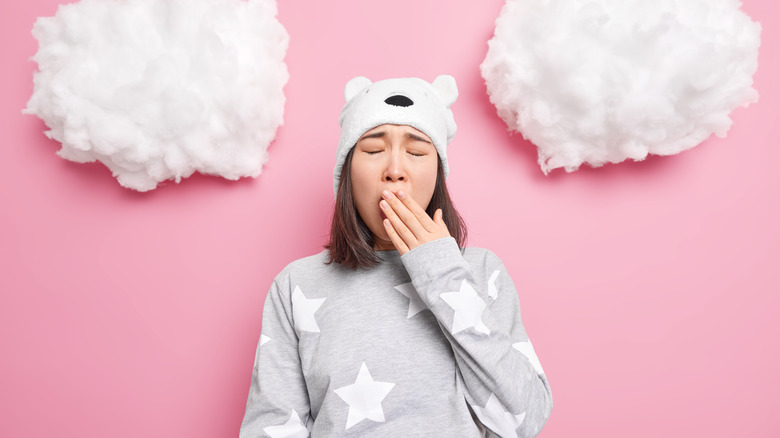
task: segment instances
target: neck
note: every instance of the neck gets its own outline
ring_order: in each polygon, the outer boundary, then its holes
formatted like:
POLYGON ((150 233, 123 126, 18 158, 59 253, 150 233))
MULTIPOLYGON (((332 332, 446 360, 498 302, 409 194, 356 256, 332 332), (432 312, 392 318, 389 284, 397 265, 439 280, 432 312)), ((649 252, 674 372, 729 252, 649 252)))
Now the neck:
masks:
POLYGON ((374 250, 382 251, 391 250, 396 250, 395 246, 394 245, 391 241, 378 238, 377 236, 374 236, 374 250))

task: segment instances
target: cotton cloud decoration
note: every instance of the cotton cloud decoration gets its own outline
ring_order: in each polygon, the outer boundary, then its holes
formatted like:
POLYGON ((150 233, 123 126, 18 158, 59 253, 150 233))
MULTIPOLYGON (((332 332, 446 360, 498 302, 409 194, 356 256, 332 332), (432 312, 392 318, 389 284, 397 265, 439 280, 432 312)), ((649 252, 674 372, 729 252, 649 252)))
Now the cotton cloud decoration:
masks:
POLYGON ((729 114, 734 108, 756 102, 759 94, 752 87, 752 76, 756 70, 761 27, 740 10, 740 1, 728 0, 507 0, 497 20, 486 58, 480 67, 491 101, 510 130, 518 131, 538 147, 538 161, 544 173, 562 167, 569 173, 585 163, 595 167, 628 159, 643 160, 648 154, 671 155, 693 147, 713 134, 723 138, 732 124, 729 114))
POLYGON ((83 0, 78 3, 60 6, 55 17, 41 17, 34 25, 33 34, 40 44, 34 59, 40 68, 34 77, 34 92, 24 112, 39 116, 50 129, 45 134, 63 144, 57 155, 79 163, 99 161, 109 168, 122 186, 141 191, 153 190, 161 181, 172 179, 178 182, 196 171, 233 180, 247 176, 257 177, 268 158, 267 149, 282 122, 285 99, 283 88, 289 77, 284 61, 289 39, 284 27, 276 20, 276 0, 83 0))

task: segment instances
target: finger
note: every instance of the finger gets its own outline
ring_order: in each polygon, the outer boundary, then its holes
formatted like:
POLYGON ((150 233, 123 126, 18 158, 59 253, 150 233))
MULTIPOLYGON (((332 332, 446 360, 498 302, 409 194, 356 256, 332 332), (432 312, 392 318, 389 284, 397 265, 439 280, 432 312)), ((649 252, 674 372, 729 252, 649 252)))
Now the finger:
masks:
POLYGON ((443 218, 443 214, 442 209, 437 209, 434 214, 433 222, 437 224, 437 225, 442 226, 442 225, 446 227, 446 223, 444 223, 443 218))
POLYGON ((393 208, 392 208, 387 200, 382 200, 380 203, 380 207, 394 230, 409 248, 417 247, 417 239, 414 234, 399 216, 393 208))
POLYGON ((390 239, 393 244, 398 251, 402 255, 409 251, 409 248, 393 227, 389 219, 384 219, 383 224, 390 239))
MULTIPOLYGON (((425 226, 421 223, 419 219, 399 198, 386 190, 383 193, 384 200, 389 204, 393 211, 413 234, 417 238, 423 237, 424 233, 429 232, 425 226)), ((394 221, 393 223, 394 227, 396 225, 394 221)), ((410 198, 408 195, 406 198, 410 198)))
POLYGON ((443 210, 440 208, 435 211, 433 220, 438 227, 443 230, 446 231, 447 235, 450 235, 448 228, 446 224, 443 219, 443 210))
POLYGON ((435 223, 422 207, 410 196, 407 195, 404 191, 400 190, 397 194, 397 196, 416 218, 427 232, 435 232, 435 223))

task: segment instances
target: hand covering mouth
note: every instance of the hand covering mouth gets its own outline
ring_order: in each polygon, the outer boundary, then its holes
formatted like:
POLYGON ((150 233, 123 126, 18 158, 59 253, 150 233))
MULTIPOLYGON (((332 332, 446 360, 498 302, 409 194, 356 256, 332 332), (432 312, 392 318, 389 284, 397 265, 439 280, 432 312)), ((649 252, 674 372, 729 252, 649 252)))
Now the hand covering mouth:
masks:
MULTIPOLYGON (((381 220, 384 221, 387 217, 378 202, 377 207, 379 208, 381 220)), ((381 195, 379 198, 379 202, 382 202, 383 198, 384 199, 381 195)))

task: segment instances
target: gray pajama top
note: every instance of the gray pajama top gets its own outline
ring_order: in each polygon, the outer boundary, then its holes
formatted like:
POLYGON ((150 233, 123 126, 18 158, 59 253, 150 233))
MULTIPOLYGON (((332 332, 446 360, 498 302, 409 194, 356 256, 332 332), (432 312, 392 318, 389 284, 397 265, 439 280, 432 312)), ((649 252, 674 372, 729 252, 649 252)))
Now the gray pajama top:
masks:
POLYGON ((500 259, 488 250, 477 248, 460 250, 452 237, 425 243, 402 256, 396 251, 377 251, 382 263, 373 268, 352 270, 336 264, 326 265, 327 252, 298 260, 285 267, 272 284, 263 307, 262 326, 245 414, 240 431, 240 438, 267 437, 478 437, 482 436, 531 437, 538 435, 552 411, 551 389, 522 323, 517 292, 500 259))

